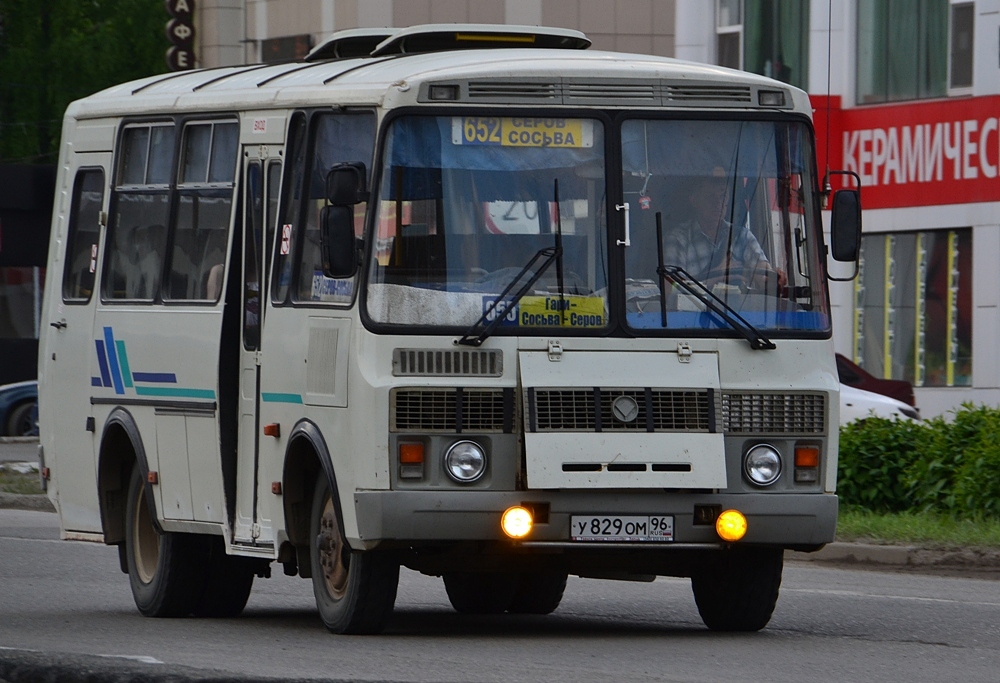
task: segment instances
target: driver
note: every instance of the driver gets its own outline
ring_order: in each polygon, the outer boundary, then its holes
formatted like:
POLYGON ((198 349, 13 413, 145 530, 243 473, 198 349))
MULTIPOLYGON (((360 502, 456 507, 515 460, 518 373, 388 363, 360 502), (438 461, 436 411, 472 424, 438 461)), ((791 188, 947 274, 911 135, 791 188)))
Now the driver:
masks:
POLYGON ((761 288, 765 286, 769 278, 776 278, 780 287, 786 284, 785 274, 772 267, 758 241, 749 228, 749 219, 736 225, 729 220, 731 204, 730 191, 732 180, 721 166, 716 166, 710 176, 694 177, 689 184, 690 217, 671 228, 664 238, 664 264, 682 266, 693 277, 706 284, 744 279, 749 285, 761 288))

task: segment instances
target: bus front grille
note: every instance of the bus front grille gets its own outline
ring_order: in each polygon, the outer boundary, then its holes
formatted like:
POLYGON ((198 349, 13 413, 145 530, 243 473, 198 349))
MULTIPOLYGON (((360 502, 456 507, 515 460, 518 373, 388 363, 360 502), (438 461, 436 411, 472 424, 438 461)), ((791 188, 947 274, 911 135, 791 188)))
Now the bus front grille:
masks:
POLYGON ((822 393, 775 393, 725 392, 722 397, 722 414, 723 430, 729 434, 821 434, 826 432, 826 395, 822 393))
POLYGON ((713 390, 678 390, 643 388, 546 389, 532 388, 527 391, 526 407, 528 430, 534 432, 581 432, 596 431, 669 432, 715 432, 715 403, 713 390))
POLYGON ((390 432, 454 433, 473 432, 484 433, 512 433, 514 426, 514 392, 512 388, 491 389, 473 388, 396 388, 390 392, 390 432))

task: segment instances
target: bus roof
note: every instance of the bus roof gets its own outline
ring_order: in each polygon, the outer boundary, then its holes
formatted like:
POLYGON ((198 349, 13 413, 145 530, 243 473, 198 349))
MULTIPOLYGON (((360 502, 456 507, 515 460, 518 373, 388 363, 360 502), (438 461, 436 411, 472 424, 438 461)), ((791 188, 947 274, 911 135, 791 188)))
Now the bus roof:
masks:
MULTIPOLYGON (((114 86, 71 104, 66 116, 80 118, 189 111, 223 111, 339 105, 380 105, 391 107, 430 102, 527 106, 625 107, 757 109, 810 111, 807 95, 799 89, 761 76, 715 66, 655 56, 579 49, 580 32, 550 29, 567 39, 566 49, 547 47, 492 47, 485 56, 481 47, 409 54, 391 50, 392 42, 416 35, 428 40, 432 30, 441 33, 442 25, 430 25, 422 35, 415 27, 392 33, 375 48, 390 54, 326 59, 316 55, 305 61, 214 68, 162 74, 114 86), (451 84, 452 96, 430 98, 430 84, 451 84), (760 91, 786 93, 777 106, 773 98, 761 102, 760 91)), ((372 40, 380 33, 372 31, 340 37, 372 40)))

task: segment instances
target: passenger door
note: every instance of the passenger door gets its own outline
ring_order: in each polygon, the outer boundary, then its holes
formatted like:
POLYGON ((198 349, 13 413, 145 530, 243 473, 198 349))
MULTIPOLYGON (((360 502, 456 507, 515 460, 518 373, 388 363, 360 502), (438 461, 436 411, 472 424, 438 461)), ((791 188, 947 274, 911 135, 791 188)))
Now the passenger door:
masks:
POLYGON ((259 481, 259 453, 263 427, 259 418, 260 397, 261 341, 269 254, 274 241, 275 219, 281 171, 281 146, 255 144, 245 146, 243 152, 244 170, 242 309, 240 364, 240 409, 237 475, 237 505, 234 529, 234 544, 273 547, 270 513, 262 512, 259 500, 261 495, 271 495, 262 489, 270 483, 259 481))
POLYGON ((53 473, 52 485, 57 493, 61 526, 69 535, 101 533, 92 405, 93 382, 102 375, 94 342, 99 349, 103 342, 93 334, 100 247, 107 218, 108 198, 107 188, 111 158, 111 153, 71 153, 63 187, 58 188, 56 228, 52 236, 39 352, 40 410, 39 417, 41 440, 46 463, 53 473))

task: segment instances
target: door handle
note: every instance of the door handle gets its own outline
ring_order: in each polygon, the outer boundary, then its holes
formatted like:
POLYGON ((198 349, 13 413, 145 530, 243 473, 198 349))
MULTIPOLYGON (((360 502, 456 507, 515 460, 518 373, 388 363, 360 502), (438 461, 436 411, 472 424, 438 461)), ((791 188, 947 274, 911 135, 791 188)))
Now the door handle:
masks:
POLYGON ((65 329, 67 326, 65 319, 50 323, 51 326, 57 329, 65 329))

